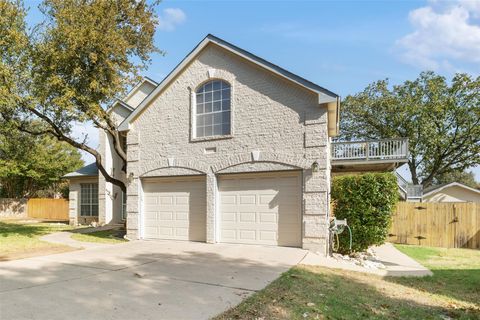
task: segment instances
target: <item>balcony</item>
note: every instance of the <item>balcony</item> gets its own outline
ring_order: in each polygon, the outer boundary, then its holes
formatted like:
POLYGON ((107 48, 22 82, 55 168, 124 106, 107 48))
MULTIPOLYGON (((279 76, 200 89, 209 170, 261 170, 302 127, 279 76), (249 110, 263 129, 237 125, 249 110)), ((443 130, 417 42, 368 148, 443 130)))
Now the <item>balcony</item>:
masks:
POLYGON ((408 161, 408 139, 404 138, 400 139, 390 139, 371 141, 333 142, 331 146, 332 172, 366 172, 370 171, 374 172, 389 171, 393 170, 408 161))

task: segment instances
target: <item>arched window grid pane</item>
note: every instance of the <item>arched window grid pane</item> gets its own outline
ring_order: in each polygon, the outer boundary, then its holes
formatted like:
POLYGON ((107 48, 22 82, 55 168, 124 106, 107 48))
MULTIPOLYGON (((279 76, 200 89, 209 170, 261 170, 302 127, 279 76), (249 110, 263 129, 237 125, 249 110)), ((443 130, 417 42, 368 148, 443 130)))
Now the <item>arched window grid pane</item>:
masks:
POLYGON ((220 80, 216 80, 206 83, 197 90, 196 95, 196 137, 203 137, 223 135, 229 135, 231 128, 230 120, 231 92, 231 88, 229 84, 220 80))

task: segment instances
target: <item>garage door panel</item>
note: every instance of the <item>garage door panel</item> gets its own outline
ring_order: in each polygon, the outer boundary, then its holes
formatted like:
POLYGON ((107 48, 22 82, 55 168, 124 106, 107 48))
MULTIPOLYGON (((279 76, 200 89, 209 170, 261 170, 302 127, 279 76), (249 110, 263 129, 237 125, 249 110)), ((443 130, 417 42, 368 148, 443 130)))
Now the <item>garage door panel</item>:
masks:
POLYGON ((146 220, 151 219, 155 219, 153 220, 157 219, 157 212, 153 211, 145 211, 145 218, 146 220))
POLYGON ((158 235, 158 228, 154 227, 146 227, 145 230, 145 235, 149 237, 154 237, 158 235))
POLYGON ((268 205, 275 199, 275 195, 273 194, 269 194, 267 195, 260 195, 259 198, 259 204, 263 204, 268 205))
POLYGON ((277 173, 270 174, 254 174, 237 176, 233 175, 219 177, 220 205, 220 237, 222 242, 294 246, 301 246, 301 178, 299 173, 290 173, 287 177, 277 173))
POLYGON ((164 179, 148 180, 144 181, 144 209, 145 215, 144 225, 145 238, 205 241, 206 237, 206 213, 205 190, 205 179, 192 178, 194 179, 183 178, 185 179, 164 179))
POLYGON ((259 215, 259 222, 266 223, 277 223, 277 214, 275 213, 264 213, 260 212, 259 215))
POLYGON ((189 230, 187 226, 187 228, 182 228, 176 227, 175 230, 176 236, 180 237, 184 237, 188 236, 188 234, 189 230))
POLYGON ((148 196, 146 197, 145 198, 145 203, 144 201, 145 206, 154 205, 158 204, 158 198, 155 196, 148 196))
POLYGON ((239 239, 244 240, 255 240, 256 238, 256 232, 252 230, 239 230, 239 239))
POLYGON ((161 237, 169 236, 170 237, 174 235, 174 228, 172 227, 159 227, 158 229, 159 231, 158 236, 161 237))
POLYGON ((222 215, 222 220, 224 224, 225 224, 229 222, 235 222, 236 220, 236 213, 232 212, 223 212, 222 215))
POLYGON ((273 231, 259 231, 259 237, 261 241, 276 241, 277 239, 277 232, 273 231))
POLYGON ((177 196, 176 199, 176 204, 179 205, 188 205, 189 201, 189 200, 188 196, 177 196))
POLYGON ((256 195, 254 194, 252 195, 241 195, 239 198, 239 203, 242 205, 256 204, 256 195))
POLYGON ((254 212, 242 212, 238 214, 239 218, 240 219, 238 219, 240 223, 245 222, 255 222, 256 220, 256 213, 254 212))
POLYGON ((236 204, 236 196, 234 195, 230 195, 226 193, 221 197, 221 204, 224 205, 232 204, 236 204))
POLYGON ((158 219, 166 221, 172 221, 174 217, 174 213, 172 212, 160 212, 155 216, 157 216, 159 217, 155 219, 158 219))
POLYGON ((188 221, 189 219, 189 215, 188 217, 189 213, 187 212, 179 212, 175 213, 175 220, 180 221, 188 221))

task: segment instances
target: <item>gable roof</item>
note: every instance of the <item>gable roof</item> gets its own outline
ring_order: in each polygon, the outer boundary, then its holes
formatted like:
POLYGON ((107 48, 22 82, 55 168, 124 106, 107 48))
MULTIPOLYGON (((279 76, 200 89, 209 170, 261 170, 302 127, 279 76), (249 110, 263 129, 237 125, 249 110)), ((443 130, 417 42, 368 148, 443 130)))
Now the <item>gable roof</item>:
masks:
POLYGON ((122 100, 126 101, 127 100, 146 82, 150 84, 155 87, 159 86, 158 85, 158 83, 150 78, 148 77, 143 77, 142 80, 137 83, 127 94, 122 100))
POLYGON ((335 110, 330 110, 332 108, 329 106, 329 111, 335 114, 337 124, 336 129, 338 132, 338 115, 339 101, 340 97, 336 94, 318 85, 288 71, 253 54, 249 52, 208 33, 208 35, 160 82, 160 83, 119 126, 119 131, 124 131, 129 130, 129 124, 145 109, 158 93, 159 93, 187 66, 208 44, 214 44, 231 52, 267 70, 299 85, 313 92, 318 94, 318 98, 319 104, 326 103, 335 103, 335 110))
POLYGON ((88 165, 81 168, 76 171, 67 174, 63 176, 63 178, 67 178, 84 177, 91 177, 98 176, 98 169, 96 163, 92 163, 88 165))
POLYGON ((474 192, 480 194, 480 190, 473 188, 461 183, 457 182, 450 182, 452 183, 447 183, 429 187, 425 189, 424 190, 423 195, 424 197, 428 195, 434 194, 446 188, 454 186, 460 187, 474 192))
POLYGON ((123 107, 131 112, 135 111, 134 110, 134 108, 123 101, 119 99, 116 99, 113 103, 106 111, 107 113, 111 112, 114 108, 118 106, 122 106, 123 107))
POLYGON ((157 82, 148 77, 143 77, 143 79, 136 84, 127 94, 123 99, 119 99, 117 98, 106 111, 108 113, 112 111, 115 107, 120 106, 124 107, 126 109, 131 112, 132 112, 136 109, 124 101, 125 100, 129 99, 136 91, 139 88, 146 82, 154 86, 154 87, 159 86, 157 82))

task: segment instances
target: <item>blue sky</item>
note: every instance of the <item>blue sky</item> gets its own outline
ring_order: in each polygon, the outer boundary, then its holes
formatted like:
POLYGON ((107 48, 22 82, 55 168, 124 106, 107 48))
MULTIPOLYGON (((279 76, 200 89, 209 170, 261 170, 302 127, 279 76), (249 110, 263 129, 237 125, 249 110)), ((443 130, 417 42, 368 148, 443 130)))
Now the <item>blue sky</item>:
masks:
MULTIPOLYGON (((158 8, 160 22, 155 41, 158 47, 166 52, 165 56, 155 55, 151 66, 145 75, 159 81, 172 70, 181 59, 207 34, 211 33, 343 96, 356 93, 375 80, 389 78, 393 84, 414 78, 423 70, 430 69, 450 78, 454 72, 463 71, 478 76, 480 72, 480 1, 458 0, 446 2, 436 1, 170 1, 166 0, 158 8)), ((26 1, 31 10, 29 16, 31 24, 40 19, 36 1, 26 1)), ((99 144, 93 132, 90 136, 92 145, 99 144)), ((480 168, 475 168, 476 178, 480 181, 480 168)), ((83 131, 92 131, 92 128, 78 128, 83 131)))

